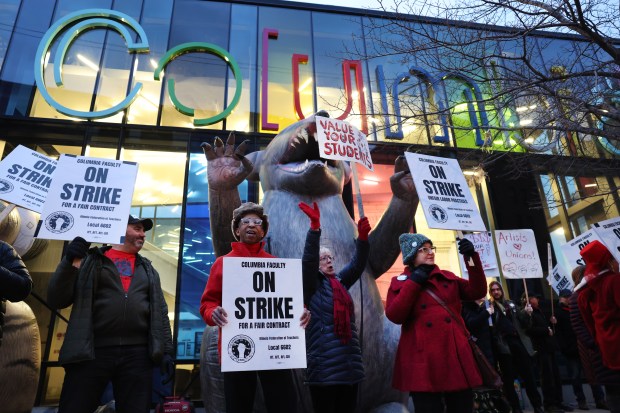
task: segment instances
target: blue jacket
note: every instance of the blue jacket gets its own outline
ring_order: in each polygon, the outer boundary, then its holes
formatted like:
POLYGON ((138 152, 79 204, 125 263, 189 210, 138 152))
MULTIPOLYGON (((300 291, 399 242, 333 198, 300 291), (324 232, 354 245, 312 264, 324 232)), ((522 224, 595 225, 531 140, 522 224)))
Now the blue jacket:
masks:
MULTIPOLYGON (((302 262, 304 285, 304 296, 312 316, 310 323, 306 329, 307 362, 306 383, 312 385, 325 385, 354 384, 363 380, 364 374, 361 351, 354 313, 351 314, 351 321, 352 339, 346 344, 342 344, 339 337, 335 335, 334 330, 332 289, 329 279, 319 270, 320 231, 309 230, 307 235, 302 262)), ((365 268, 369 252, 369 242, 357 239, 356 244, 356 254, 348 265, 337 276, 340 282, 348 289, 359 279, 365 268)))

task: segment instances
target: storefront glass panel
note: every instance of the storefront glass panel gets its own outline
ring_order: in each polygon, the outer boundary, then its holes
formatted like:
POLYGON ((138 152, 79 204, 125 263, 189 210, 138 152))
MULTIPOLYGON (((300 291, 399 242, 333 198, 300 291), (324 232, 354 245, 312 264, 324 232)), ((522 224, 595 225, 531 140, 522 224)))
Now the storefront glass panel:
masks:
MULTIPOLYGON (((226 119, 226 129, 245 132, 256 131, 257 127, 258 100, 254 97, 258 96, 257 77, 257 55, 258 45, 257 24, 258 6, 232 5, 229 52, 235 58, 239 66, 243 89, 239 103, 234 110, 226 119)), ((227 105, 230 104, 236 90, 235 78, 231 74, 228 78, 227 105)))
MULTIPOLYGON (((226 76, 230 71, 225 61, 214 54, 195 52, 182 55, 168 64, 163 77, 165 96, 161 120, 161 125, 194 128, 193 119, 202 119, 219 115, 225 108, 226 76), (174 79, 175 96, 183 106, 194 109, 194 117, 179 112, 173 105, 169 97, 171 90, 168 84, 169 79, 174 79)), ((175 1, 169 45, 170 48, 191 42, 200 42, 213 44, 225 50, 229 47, 230 4, 185 0, 175 1)), ((204 128, 215 129, 222 129, 224 124, 220 121, 204 128)))
POLYGON ((18 11, 21 0, 9 0, 5 1, 4 0, 0 11, 0 71, 2 68, 4 59, 10 39, 11 39, 16 21, 18 11))
MULTIPOLYGON (((259 132, 275 132, 284 128, 298 120, 294 106, 293 81, 291 67, 291 61, 294 54, 305 54, 312 57, 312 44, 311 13, 306 11, 267 7, 260 7, 259 12, 259 23, 258 27, 259 45, 259 57, 265 53, 268 60, 268 67, 263 67, 261 62, 258 73, 259 83, 262 82, 262 76, 267 76, 268 84, 267 94, 259 93, 260 110, 259 119, 259 132), (266 42, 269 50, 263 50, 264 34, 267 29, 275 29, 279 34, 272 33, 270 37, 266 42), (268 104, 265 111, 263 110, 266 99, 268 104)), ((308 71, 303 67, 299 78, 307 79, 308 71)), ((341 72, 332 69, 333 73, 341 72)), ((312 61, 307 64, 312 65, 312 61)))
POLYGON ((35 0, 23 0, 16 24, 20 29, 14 32, 3 64, 0 86, 0 113, 10 116, 23 117, 27 116, 34 83, 34 77, 32 56, 34 56, 43 33, 42 28, 48 27, 53 13, 53 2, 42 2, 35 0))
POLYGON ((147 35, 150 47, 148 55, 135 55, 133 65, 134 69, 132 87, 138 82, 142 83, 142 89, 138 97, 127 110, 127 123, 132 124, 155 125, 157 121, 162 99, 167 99, 162 94, 163 80, 158 81, 154 79, 154 71, 160 58, 165 55, 168 48, 168 39, 173 1, 145 0, 140 23, 147 35))

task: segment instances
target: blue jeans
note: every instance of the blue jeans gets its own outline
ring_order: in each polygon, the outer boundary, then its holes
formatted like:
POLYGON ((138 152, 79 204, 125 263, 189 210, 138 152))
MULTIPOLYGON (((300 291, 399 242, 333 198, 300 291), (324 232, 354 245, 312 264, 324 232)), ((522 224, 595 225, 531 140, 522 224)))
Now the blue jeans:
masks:
POLYGON ((116 404, 116 412, 121 413, 150 412, 151 398, 153 363, 150 358, 147 346, 122 346, 100 347, 95 349, 95 359, 78 363, 64 364, 65 377, 61 393, 58 413, 92 412, 98 407, 102 395, 108 383, 112 382, 114 396, 116 404))

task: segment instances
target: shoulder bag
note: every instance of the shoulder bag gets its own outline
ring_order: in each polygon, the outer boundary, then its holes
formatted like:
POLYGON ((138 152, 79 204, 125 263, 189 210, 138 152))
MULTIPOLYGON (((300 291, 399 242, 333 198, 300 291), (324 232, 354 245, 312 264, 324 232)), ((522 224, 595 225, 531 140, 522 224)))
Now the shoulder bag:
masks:
POLYGON ((478 346, 473 338, 465 326, 462 318, 458 318, 450 308, 446 304, 446 303, 431 290, 427 288, 423 290, 427 293, 444 308, 457 323, 461 327, 467 338, 475 361, 481 374, 484 386, 497 389, 501 387, 503 383, 497 371, 490 363, 478 346))

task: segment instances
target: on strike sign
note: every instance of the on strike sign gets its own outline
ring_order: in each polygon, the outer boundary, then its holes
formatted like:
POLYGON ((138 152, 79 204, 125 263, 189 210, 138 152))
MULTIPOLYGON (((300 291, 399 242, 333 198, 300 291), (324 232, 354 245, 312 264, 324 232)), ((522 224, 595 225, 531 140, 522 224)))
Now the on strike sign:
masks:
POLYGON ((322 158, 349 161, 359 163, 371 171, 373 171, 373 164, 365 135, 356 128, 345 121, 317 116, 316 120, 317 134, 320 154, 322 158))
POLYGON ((228 322, 221 330, 221 368, 223 372, 302 368, 306 367, 305 331, 300 325, 300 318, 304 310, 301 259, 291 259, 243 257, 226 257, 223 261, 222 307, 228 312, 228 322))
POLYGON ((487 231, 457 160, 405 152, 406 157, 429 228, 475 231, 487 231))
POLYGON ((44 239, 71 240, 79 235, 90 242, 121 244, 124 240, 134 187, 139 164, 131 162, 63 154, 59 159, 35 236, 44 239))

